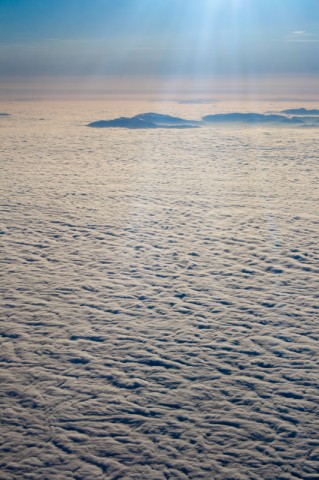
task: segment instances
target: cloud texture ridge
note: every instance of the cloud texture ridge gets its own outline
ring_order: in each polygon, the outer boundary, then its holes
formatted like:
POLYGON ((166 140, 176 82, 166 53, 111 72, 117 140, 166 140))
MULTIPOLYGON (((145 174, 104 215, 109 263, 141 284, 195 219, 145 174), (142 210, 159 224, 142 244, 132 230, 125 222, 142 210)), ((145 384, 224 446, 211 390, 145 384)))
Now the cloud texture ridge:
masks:
MULTIPOLYGON (((210 128, 177 129, 109 130, 107 134, 81 126, 83 107, 72 103, 62 106, 35 102, 23 110, 20 104, 10 106, 12 115, 1 122, 2 169, 4 177, 1 230, 3 267, 0 335, 1 367, 1 478, 8 480, 93 480, 170 480, 277 480, 316 479, 318 474, 318 215, 318 138, 316 129, 231 128, 220 126, 215 136, 210 128)), ((101 105, 86 105, 88 119, 103 116, 101 105)), ((182 108, 175 105, 177 118, 182 108)))

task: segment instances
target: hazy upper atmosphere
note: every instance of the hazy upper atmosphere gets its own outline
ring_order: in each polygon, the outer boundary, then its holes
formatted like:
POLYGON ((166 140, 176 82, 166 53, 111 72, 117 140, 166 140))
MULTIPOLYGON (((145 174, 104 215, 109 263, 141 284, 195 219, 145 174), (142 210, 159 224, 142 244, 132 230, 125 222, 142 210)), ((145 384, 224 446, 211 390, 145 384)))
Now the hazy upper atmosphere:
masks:
POLYGON ((79 97, 99 98, 103 95, 119 93, 122 97, 127 94, 156 95, 166 99, 187 92, 198 98, 220 95, 235 96, 236 101, 239 95, 291 98, 318 95, 319 55, 319 0, 89 0, 2 0, 0 4, 0 98, 79 97))
POLYGON ((0 0, 0 99, 2 295, 0 327, 0 480, 317 480, 319 468, 318 369, 318 319, 319 81, 318 1, 308 0, 169 0, 64 0, 0 0))

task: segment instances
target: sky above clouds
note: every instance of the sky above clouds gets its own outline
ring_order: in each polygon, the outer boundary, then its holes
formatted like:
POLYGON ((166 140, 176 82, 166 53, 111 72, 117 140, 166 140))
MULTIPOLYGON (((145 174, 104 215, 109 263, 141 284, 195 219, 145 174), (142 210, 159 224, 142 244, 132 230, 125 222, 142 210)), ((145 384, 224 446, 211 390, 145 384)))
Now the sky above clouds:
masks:
POLYGON ((208 76, 255 76, 270 75, 311 76, 319 74, 319 0, 111 0, 28 0, 0 0, 0 26, 1 58, 0 79, 5 83, 12 79, 71 78, 115 78, 150 77, 160 79, 185 76, 200 79, 208 76))

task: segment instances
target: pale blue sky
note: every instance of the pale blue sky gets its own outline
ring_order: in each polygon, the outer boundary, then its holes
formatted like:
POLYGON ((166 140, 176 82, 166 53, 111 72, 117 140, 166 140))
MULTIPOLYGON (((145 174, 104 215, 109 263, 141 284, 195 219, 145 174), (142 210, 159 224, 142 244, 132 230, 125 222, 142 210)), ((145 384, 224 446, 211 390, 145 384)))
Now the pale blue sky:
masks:
POLYGON ((192 76, 198 78, 211 75, 245 76, 258 75, 319 75, 319 0, 0 0, 0 61, 0 80, 51 77, 68 78, 73 77, 93 78, 151 76, 159 78, 174 76, 192 76))

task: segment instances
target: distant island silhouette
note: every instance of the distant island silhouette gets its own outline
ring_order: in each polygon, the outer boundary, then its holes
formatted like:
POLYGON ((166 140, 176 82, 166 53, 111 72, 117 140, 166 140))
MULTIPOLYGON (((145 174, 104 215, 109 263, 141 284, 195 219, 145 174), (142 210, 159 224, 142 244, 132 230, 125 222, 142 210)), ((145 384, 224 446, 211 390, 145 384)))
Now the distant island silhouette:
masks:
POLYGON ((281 113, 296 115, 319 115, 319 111, 318 109, 314 109, 296 108, 298 109, 293 109, 283 110, 281 113))
POLYGON ((319 110, 295 109, 300 113, 296 116, 288 116, 288 112, 293 112, 293 110, 287 110, 285 115, 279 114, 243 113, 238 112, 213 114, 205 116, 200 120, 190 120, 163 114, 151 112, 138 114, 132 117, 121 117, 110 120, 102 120, 91 122, 87 126, 94 128, 115 128, 138 129, 156 129, 160 128, 171 129, 180 129, 197 128, 203 126, 215 125, 219 124, 254 125, 299 126, 309 126, 314 127, 319 126, 319 117, 313 116, 317 111, 319 115, 319 110), (303 111, 308 112, 302 116, 303 111))
POLYGON ((111 120, 102 120, 91 123, 87 125, 94 128, 119 128, 138 129, 175 128, 197 128, 200 122, 195 121, 191 121, 177 117, 155 113, 147 113, 139 114, 133 117, 122 117, 111 120))
POLYGON ((261 124, 270 123, 288 123, 292 124, 299 123, 303 123, 300 118, 291 118, 281 115, 276 115, 253 113, 229 113, 225 114, 218 114, 210 115, 203 117, 203 121, 207 123, 224 123, 222 122, 237 123, 261 124))

